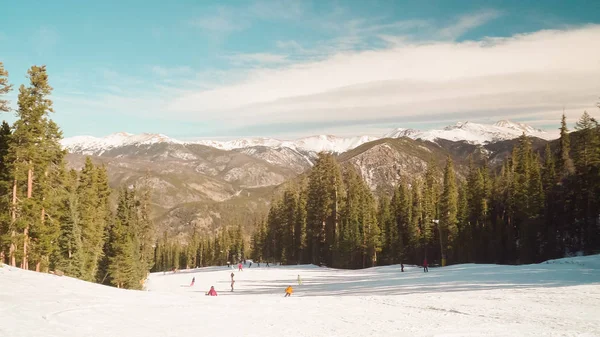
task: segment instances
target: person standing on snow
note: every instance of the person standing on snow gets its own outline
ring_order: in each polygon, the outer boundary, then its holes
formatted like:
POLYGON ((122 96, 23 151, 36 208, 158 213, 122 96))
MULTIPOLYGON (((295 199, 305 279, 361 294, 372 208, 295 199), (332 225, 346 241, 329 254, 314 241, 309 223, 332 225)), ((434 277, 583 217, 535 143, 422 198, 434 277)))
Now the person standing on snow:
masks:
POLYGON ((401 272, 404 272, 404 266, 402 262, 401 265, 401 272))
POLYGON ((299 273, 297 279, 298 285, 301 285, 302 283, 302 281, 300 276, 299 273))
POLYGON ((194 286, 195 282, 195 278, 194 276, 191 282, 190 287, 194 286))
POLYGON ((234 273, 231 273, 231 292, 235 291, 234 290, 234 282, 235 284, 234 277, 234 273))
POLYGON ((288 286, 285 290, 285 296, 283 297, 290 297, 293 292, 293 288, 290 286, 288 286))
POLYGON ((423 262, 423 264, 424 272, 428 272, 428 262, 426 256, 423 262))
POLYGON ((239 263, 238 266, 238 271, 243 271, 243 267, 242 263, 239 263))

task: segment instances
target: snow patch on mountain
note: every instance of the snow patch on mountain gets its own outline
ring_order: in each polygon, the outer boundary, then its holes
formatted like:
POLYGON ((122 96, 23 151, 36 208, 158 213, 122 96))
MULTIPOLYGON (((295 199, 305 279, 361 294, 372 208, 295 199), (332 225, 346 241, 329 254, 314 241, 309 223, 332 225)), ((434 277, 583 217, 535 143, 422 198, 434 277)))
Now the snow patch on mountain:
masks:
POLYGON ((398 128, 387 134, 383 137, 393 138, 408 137, 414 139, 420 139, 430 141, 434 141, 437 139, 442 139, 454 141, 466 141, 473 144, 484 144, 513 139, 517 138, 523 134, 547 140, 557 139, 559 135, 558 131, 554 132, 550 132, 537 129, 525 124, 512 122, 507 120, 501 120, 492 125, 469 122, 459 122, 454 125, 448 126, 442 129, 437 129, 424 131, 420 131, 411 129, 398 128))
POLYGON ((162 134, 156 134, 144 133, 136 135, 124 132, 119 132, 100 138, 89 136, 79 136, 63 139, 61 142, 62 146, 70 152, 79 153, 86 155, 100 155, 105 152, 114 148, 133 145, 146 145, 160 143, 167 143, 182 144, 183 142, 174 139, 162 134))

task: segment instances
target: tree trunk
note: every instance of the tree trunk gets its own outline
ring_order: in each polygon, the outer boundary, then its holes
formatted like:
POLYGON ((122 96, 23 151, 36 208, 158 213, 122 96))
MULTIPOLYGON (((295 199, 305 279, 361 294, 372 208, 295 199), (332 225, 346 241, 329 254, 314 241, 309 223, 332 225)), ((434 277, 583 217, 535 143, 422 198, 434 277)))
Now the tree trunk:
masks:
POLYGON ((39 260, 36 264, 36 268, 35 270, 36 272, 40 272, 40 269, 41 263, 39 260))
POLYGON ((27 248, 28 248, 27 244, 28 240, 29 226, 27 226, 24 230, 24 236, 23 241, 24 239, 23 246, 23 257, 21 265, 22 270, 23 269, 28 270, 28 264, 27 253, 28 255, 27 248))
MULTIPOLYGON (((23 246, 23 252, 22 269, 28 269, 28 254, 27 250, 28 246, 28 237, 29 229, 30 225, 29 224, 25 227, 24 231, 23 246)), ((27 199, 31 199, 32 195, 33 179, 33 168, 29 168, 28 172, 27 193, 27 199)), ((30 164, 31 166, 31 161, 30 164)))
POLYGON ((12 199, 11 218, 11 222, 13 229, 11 233, 11 243, 9 252, 10 260, 10 265, 14 267, 16 266, 16 249, 15 238, 16 234, 14 228, 16 221, 16 214, 17 192, 17 181, 18 180, 14 179, 13 186, 12 199))

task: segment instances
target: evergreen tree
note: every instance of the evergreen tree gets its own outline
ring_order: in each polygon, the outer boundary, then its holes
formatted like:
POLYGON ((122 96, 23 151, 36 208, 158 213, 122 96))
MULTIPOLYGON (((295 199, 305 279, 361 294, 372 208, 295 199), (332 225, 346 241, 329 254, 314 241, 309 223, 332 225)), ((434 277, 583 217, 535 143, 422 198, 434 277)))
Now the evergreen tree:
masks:
POLYGON ((455 257, 455 244, 457 237, 458 229, 457 225, 458 219, 458 192, 452 159, 448 156, 444 174, 444 182, 443 191, 440 204, 440 219, 439 223, 440 243, 442 258, 449 258, 452 262, 455 257))
POLYGON ((10 232, 10 216, 9 216, 11 208, 10 197, 10 168, 5 159, 9 149, 11 132, 10 127, 4 120, 0 127, 0 262, 5 262, 11 241, 10 232))
POLYGON ((319 265, 323 263, 331 265, 333 261, 333 254, 334 248, 337 244, 336 240, 338 227, 338 210, 341 198, 342 182, 339 166, 331 154, 324 153, 320 153, 318 158, 309 176, 307 195, 307 240, 310 257, 313 264, 319 265))
POLYGON ((42 222, 45 221, 43 201, 43 196, 39 193, 34 194, 34 180, 42 180, 46 173, 54 152, 61 152, 54 149, 60 149, 59 141, 61 136, 57 126, 47 117, 52 110, 52 101, 47 97, 51 94, 52 88, 49 84, 45 66, 34 66, 27 72, 30 83, 29 88, 23 85, 19 88, 17 118, 14 124, 7 159, 11 166, 11 174, 13 182, 11 221, 11 264, 15 264, 15 256, 17 252, 17 242, 19 238, 23 249, 20 253, 22 268, 29 269, 29 257, 33 249, 34 253, 36 248, 30 246, 36 241, 31 241, 30 232, 42 235, 42 222), (20 237, 15 233, 22 233, 20 237))
POLYGON ((571 174, 574 172, 574 165, 572 160, 570 156, 570 139, 566 122, 566 117, 564 113, 562 115, 561 122, 559 144, 559 149, 557 167, 561 178, 571 174))
POLYGON ((9 84, 8 79, 8 72, 4 69, 4 65, 0 60, 0 112, 9 112, 10 110, 9 102, 6 100, 2 99, 2 95, 3 96, 9 93, 12 89, 12 85, 9 84))

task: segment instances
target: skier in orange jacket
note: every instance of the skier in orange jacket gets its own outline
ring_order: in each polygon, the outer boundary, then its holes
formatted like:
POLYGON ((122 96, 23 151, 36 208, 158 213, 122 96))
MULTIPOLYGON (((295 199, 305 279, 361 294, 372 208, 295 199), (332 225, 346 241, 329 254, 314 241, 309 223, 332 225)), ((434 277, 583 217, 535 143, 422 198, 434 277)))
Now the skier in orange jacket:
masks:
POLYGON ((291 296, 291 295, 293 292, 293 288, 290 286, 288 286, 285 290, 285 296, 283 297, 287 297, 291 296))

